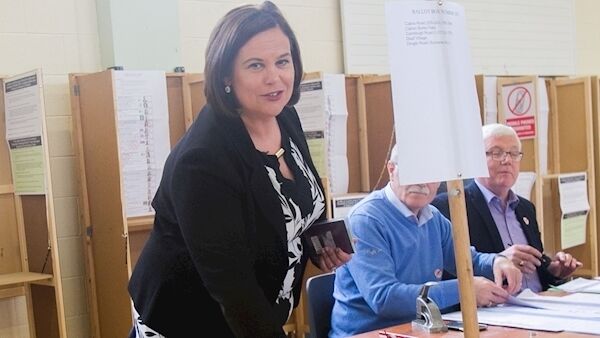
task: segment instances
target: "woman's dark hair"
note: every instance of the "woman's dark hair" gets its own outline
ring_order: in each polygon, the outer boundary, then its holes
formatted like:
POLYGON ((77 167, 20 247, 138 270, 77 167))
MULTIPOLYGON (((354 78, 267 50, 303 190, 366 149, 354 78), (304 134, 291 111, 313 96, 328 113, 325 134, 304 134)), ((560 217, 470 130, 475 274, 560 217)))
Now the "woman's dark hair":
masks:
POLYGON ((205 94, 207 101, 216 111, 231 115, 237 115, 238 103, 233 92, 225 93, 225 79, 232 76, 233 68, 233 63, 240 49, 254 36, 272 28, 279 27, 288 38, 290 43, 291 55, 294 67, 294 85, 292 95, 287 104, 289 106, 296 104, 301 96, 299 87, 303 74, 303 70, 298 43, 293 31, 275 4, 268 0, 259 5, 243 5, 229 11, 217 24, 213 30, 209 39, 206 51, 204 74, 205 78, 205 94))

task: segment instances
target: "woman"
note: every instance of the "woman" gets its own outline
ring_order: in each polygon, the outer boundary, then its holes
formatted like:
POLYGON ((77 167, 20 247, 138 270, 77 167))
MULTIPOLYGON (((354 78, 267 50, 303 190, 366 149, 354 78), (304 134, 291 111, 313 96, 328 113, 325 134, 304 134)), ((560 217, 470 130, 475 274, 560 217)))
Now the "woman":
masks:
MULTIPOLYGON (((131 278, 129 288, 137 315, 135 331, 138 337, 160 334, 169 338, 199 336, 207 332, 216 332, 225 337, 285 337, 282 328, 299 299, 303 273, 307 259, 300 234, 324 214, 325 206, 323 188, 310 157, 299 119, 293 105, 298 101, 302 67, 297 41, 290 27, 274 4, 268 1, 256 6, 246 5, 233 9, 222 18, 211 34, 206 53, 205 77, 207 105, 167 159, 162 180, 153 202, 156 213, 153 231, 141 254, 131 278)), ((351 255, 330 250, 317 263, 322 270, 329 271, 349 260, 351 255)))

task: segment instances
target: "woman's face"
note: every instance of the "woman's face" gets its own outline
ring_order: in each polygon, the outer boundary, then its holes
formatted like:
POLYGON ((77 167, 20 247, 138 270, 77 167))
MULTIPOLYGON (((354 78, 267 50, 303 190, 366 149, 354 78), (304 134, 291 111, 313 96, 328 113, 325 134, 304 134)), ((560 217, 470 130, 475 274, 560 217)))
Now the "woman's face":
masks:
POLYGON ((234 61, 232 78, 224 82, 232 87, 232 92, 236 97, 242 112, 246 117, 257 118, 264 118, 277 116, 290 99, 293 90, 294 74, 294 67, 288 38, 278 26, 260 33, 251 38, 240 50, 234 61))

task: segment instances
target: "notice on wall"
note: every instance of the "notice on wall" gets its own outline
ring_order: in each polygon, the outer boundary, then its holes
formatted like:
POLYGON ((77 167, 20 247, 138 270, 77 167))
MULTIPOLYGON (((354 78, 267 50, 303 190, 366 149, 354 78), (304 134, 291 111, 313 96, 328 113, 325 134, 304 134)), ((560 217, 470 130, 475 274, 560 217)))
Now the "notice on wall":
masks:
POLYGON ((446 2, 440 5, 435 1, 386 2, 386 20, 390 65, 395 134, 398 153, 403 160, 399 165, 399 182, 404 185, 418 183, 442 181, 488 176, 481 131, 482 123, 468 41, 464 8, 456 3, 446 2))
POLYGON ((520 139, 528 139, 536 137, 536 124, 535 120, 537 105, 536 85, 534 81, 521 83, 505 85, 501 88, 501 103, 504 107, 503 111, 505 112, 506 125, 512 127, 516 132, 520 139))
POLYGON ((531 201, 531 193, 536 177, 535 172, 520 172, 517 179, 515 183, 511 189, 518 195, 523 197, 531 201))
POLYGON ((585 243, 586 239, 586 228, 589 205, 587 194, 587 176, 585 172, 574 173, 559 175, 559 183, 560 205, 562 214, 561 219, 561 245, 562 249, 573 247, 585 243))
POLYGON ((43 118, 43 102, 41 74, 40 70, 36 70, 8 78, 4 81, 3 90, 5 101, 6 129, 6 136, 9 148, 14 189, 16 194, 22 195, 45 194, 45 171, 44 154, 42 140, 43 118))
POLYGON ((127 217, 154 214, 151 203, 159 185, 164 165, 170 149, 167 92, 165 73, 160 71, 116 71, 114 76, 118 124, 119 148, 120 161, 123 178, 127 217))
POLYGON ((335 194, 342 194, 348 191, 348 171, 346 129, 348 112, 346 105, 345 76, 341 74, 321 74, 316 78, 309 78, 302 82, 300 86, 301 96, 300 101, 295 105, 305 134, 313 162, 320 176, 328 178, 330 193, 335 194))

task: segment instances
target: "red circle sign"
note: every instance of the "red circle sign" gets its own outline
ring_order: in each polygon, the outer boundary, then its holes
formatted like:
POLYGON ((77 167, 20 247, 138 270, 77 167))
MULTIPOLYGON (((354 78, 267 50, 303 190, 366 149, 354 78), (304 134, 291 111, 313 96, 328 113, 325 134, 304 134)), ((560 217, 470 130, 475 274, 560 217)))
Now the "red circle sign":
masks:
POLYGON ((527 114, 531 107, 532 100, 531 95, 528 89, 522 86, 518 86, 511 90, 508 96, 507 101, 507 105, 512 114, 517 116, 521 116, 527 114))

